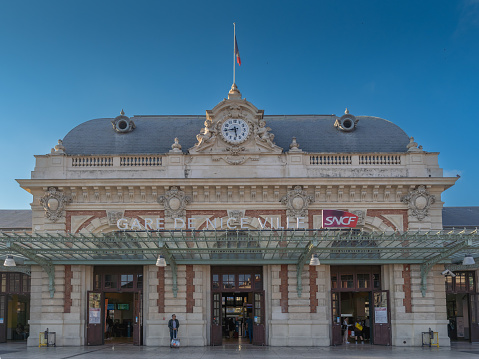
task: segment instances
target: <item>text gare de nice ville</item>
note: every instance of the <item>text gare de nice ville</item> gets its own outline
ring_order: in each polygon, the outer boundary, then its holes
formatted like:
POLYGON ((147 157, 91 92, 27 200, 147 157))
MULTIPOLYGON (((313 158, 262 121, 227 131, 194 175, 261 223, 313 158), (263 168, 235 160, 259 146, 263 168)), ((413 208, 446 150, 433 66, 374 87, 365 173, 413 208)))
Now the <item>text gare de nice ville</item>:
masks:
MULTIPOLYGON (((173 218, 174 229, 185 229, 192 230, 197 229, 198 224, 205 224, 205 230, 209 229, 213 230, 226 228, 231 230, 238 229, 248 229, 248 226, 251 222, 252 218, 229 218, 199 219, 192 217, 187 219, 177 218, 173 218)), ((143 219, 145 220, 120 218, 117 222, 117 226, 119 230, 165 230, 165 218, 158 218, 154 219, 150 218, 143 219)), ((276 229, 306 229, 304 221, 305 217, 298 217, 294 220, 287 217, 285 227, 281 226, 281 218, 264 218, 256 217, 259 223, 260 229, 265 229, 267 224, 268 223, 276 229)))

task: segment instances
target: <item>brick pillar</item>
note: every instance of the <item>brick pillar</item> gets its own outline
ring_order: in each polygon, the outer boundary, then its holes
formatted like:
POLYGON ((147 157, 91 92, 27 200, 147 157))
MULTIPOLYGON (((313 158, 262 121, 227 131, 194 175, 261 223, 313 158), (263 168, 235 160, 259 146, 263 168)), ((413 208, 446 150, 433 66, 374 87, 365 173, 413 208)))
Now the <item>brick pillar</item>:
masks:
POLYGON ((285 265, 281 265, 281 269, 279 275, 281 281, 280 288, 281 297, 280 302, 282 313, 288 313, 289 309, 288 304, 288 265, 283 264, 285 265))

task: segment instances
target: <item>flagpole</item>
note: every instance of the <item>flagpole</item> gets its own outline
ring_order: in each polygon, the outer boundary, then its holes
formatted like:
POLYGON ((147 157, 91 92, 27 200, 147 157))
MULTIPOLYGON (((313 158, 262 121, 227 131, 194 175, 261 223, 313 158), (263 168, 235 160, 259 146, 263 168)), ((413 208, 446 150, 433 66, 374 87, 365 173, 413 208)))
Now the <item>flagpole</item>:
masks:
POLYGON ((233 54, 234 52, 233 70, 233 84, 235 84, 235 63, 236 55, 235 51, 236 49, 236 45, 235 28, 235 23, 233 23, 234 27, 234 49, 233 54))

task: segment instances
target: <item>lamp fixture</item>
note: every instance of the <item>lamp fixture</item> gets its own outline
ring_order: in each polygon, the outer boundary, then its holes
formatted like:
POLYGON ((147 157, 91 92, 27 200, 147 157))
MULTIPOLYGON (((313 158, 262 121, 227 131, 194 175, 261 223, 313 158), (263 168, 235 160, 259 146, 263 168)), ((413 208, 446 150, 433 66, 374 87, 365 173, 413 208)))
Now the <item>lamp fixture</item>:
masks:
POLYGON ((159 255, 156 262, 156 266, 161 267, 166 267, 167 264, 166 263, 165 257, 163 255, 159 255))
POLYGON ((317 254, 313 254, 312 256, 309 264, 312 266, 319 266, 320 264, 320 262, 317 254))
POLYGON ((12 255, 7 255, 7 257, 4 262, 4 266, 11 267, 17 266, 16 265, 16 264, 12 255))
POLYGON ((471 254, 466 254, 463 261, 462 265, 474 265, 475 263, 475 261, 471 254))

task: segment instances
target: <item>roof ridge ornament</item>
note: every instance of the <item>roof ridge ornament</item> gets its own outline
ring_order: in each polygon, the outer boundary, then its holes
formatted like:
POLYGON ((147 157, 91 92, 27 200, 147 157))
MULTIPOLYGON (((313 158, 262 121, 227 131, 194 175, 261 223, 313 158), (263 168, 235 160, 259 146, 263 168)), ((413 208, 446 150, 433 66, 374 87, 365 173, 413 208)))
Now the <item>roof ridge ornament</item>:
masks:
POLYGON ((418 143, 414 141, 414 137, 410 137, 409 139, 410 141, 406 147, 407 147, 407 152, 421 152, 423 151, 422 146, 419 146, 418 148, 418 143))
POLYGON ((58 144, 53 147, 55 148, 52 148, 51 153, 57 155, 65 154, 65 147, 63 146, 63 142, 60 138, 58 141, 58 144))
POLYGON ((172 150, 169 151, 171 152, 175 152, 175 153, 179 152, 183 152, 181 150, 182 146, 180 145, 179 140, 177 137, 175 137, 174 142, 171 146, 172 150))
POLYGON ((302 152, 302 151, 299 147, 299 145, 296 140, 296 137, 292 137, 292 141, 290 145, 289 144, 290 151, 288 152, 302 152))
POLYGON ((242 97, 241 93, 238 89, 237 85, 234 82, 228 94, 228 100, 235 99, 241 99, 242 97))

